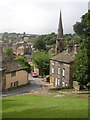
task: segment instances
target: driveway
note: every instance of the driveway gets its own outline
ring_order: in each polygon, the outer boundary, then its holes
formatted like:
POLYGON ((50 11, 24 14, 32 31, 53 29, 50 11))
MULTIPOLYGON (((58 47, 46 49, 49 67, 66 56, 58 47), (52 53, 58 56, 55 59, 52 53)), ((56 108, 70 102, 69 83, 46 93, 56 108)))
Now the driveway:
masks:
POLYGON ((17 88, 15 88, 11 90, 7 91, 2 94, 2 97, 11 96, 25 93, 29 93, 35 90, 36 91, 40 90, 40 88, 42 88, 44 84, 46 84, 43 80, 42 78, 36 78, 32 77, 29 73, 28 84, 17 88))

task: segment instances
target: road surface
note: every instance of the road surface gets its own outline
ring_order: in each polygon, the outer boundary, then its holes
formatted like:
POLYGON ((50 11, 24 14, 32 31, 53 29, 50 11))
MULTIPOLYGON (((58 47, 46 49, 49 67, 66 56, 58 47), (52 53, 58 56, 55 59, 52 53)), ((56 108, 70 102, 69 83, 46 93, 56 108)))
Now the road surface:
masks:
POLYGON ((37 92, 39 88, 40 89, 43 85, 44 84, 46 83, 42 81, 44 80, 41 78, 36 78, 32 77, 29 73, 29 77, 28 84, 27 85, 16 88, 13 89, 5 92, 2 94, 2 97, 11 96, 25 93, 29 93, 34 90, 37 90, 37 92))

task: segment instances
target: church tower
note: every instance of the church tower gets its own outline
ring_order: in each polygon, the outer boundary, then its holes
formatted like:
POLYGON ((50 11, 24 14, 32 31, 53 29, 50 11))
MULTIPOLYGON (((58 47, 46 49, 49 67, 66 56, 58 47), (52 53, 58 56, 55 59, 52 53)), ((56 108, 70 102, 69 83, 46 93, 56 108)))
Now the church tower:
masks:
POLYGON ((58 28, 58 32, 56 42, 56 54, 57 54, 63 51, 64 49, 64 45, 63 32, 62 19, 61 12, 60 10, 60 15, 58 28))

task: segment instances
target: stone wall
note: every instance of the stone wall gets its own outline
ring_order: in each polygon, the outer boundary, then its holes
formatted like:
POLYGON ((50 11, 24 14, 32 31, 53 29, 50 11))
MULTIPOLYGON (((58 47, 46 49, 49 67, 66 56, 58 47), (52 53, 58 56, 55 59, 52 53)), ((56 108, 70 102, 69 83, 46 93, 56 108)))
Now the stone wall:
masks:
POLYGON ((73 88, 76 90, 80 90, 80 87, 79 82, 75 81, 73 81, 73 88))
POLYGON ((11 84, 12 82, 12 87, 14 87, 14 84, 17 80, 18 82, 18 86, 23 85, 28 83, 28 74, 25 70, 21 70, 16 72, 16 76, 11 77, 11 73, 6 74, 6 85, 5 89, 11 88, 11 84))

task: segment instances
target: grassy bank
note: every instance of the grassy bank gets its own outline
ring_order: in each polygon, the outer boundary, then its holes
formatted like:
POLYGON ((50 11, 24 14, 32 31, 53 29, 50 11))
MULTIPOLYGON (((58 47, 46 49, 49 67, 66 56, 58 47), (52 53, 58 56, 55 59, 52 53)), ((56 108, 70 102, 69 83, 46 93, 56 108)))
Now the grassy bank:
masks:
POLYGON ((23 96, 18 96, 3 98, 2 102, 3 106, 3 118, 87 118, 88 116, 88 100, 87 98, 71 97, 54 97, 33 96, 25 95, 23 96))

